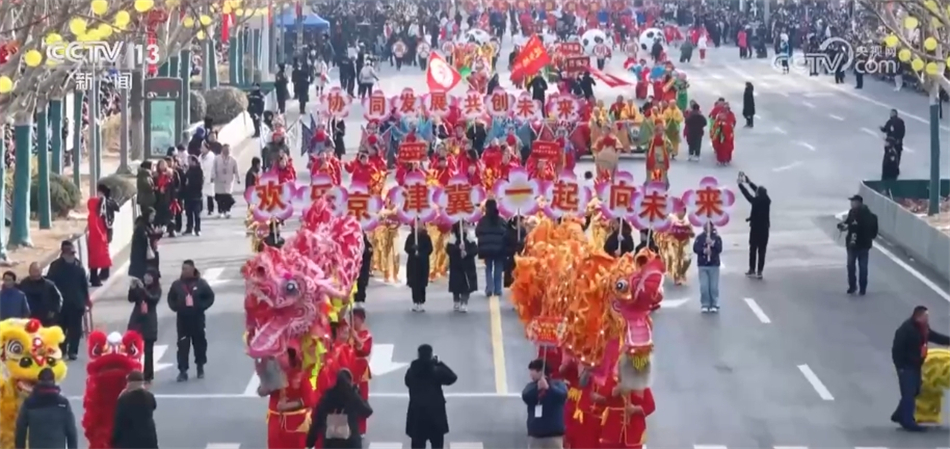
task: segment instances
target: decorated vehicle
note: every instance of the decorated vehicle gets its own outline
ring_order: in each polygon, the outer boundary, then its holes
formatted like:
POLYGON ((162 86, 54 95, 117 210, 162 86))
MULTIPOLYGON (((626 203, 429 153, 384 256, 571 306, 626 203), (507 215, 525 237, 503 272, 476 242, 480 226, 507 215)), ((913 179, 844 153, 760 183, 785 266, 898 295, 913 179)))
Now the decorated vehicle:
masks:
POLYGON ((101 331, 93 331, 88 337, 88 355, 86 387, 83 397, 83 411, 82 426, 90 448, 112 448, 113 429, 118 398, 127 385, 127 376, 131 371, 141 371, 144 346, 142 336, 132 330, 123 334, 113 332, 107 335, 101 331))
POLYGON ((14 440, 17 417, 22 403, 38 382, 39 374, 44 368, 50 368, 53 372, 57 384, 65 378, 67 371, 60 345, 66 338, 59 326, 43 327, 39 321, 34 319, 8 319, 0 322, 0 359, 3 365, 3 376, 0 385, 0 448, 15 448, 14 440))

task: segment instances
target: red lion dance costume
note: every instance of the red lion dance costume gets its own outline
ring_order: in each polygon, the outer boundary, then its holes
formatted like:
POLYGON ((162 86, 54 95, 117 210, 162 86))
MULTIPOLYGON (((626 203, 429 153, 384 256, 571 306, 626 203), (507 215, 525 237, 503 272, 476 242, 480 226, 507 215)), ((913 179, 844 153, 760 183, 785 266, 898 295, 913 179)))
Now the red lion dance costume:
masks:
POLYGON ((83 403, 84 413, 82 422, 89 449, 107 449, 111 448, 117 401, 127 385, 127 376, 131 371, 141 371, 144 343, 141 336, 132 330, 122 335, 115 331, 108 335, 100 331, 93 331, 88 337, 88 353, 90 360, 87 365, 87 379, 83 403))
POLYGON ((512 298, 529 337, 544 346, 538 351, 569 384, 568 403, 565 408, 565 448, 640 448, 645 444, 646 419, 655 409, 650 384, 653 345, 650 312, 662 299, 664 269, 660 257, 648 251, 616 258, 590 246, 581 226, 568 220, 558 225, 546 219, 528 234, 524 256, 518 258, 512 288, 512 298))
POLYGON ((248 356, 256 360, 261 384, 258 394, 271 397, 268 415, 268 448, 304 448, 310 421, 310 411, 318 401, 312 382, 312 373, 318 371, 323 361, 330 336, 331 298, 348 300, 360 268, 364 244, 362 230, 358 222, 350 216, 335 216, 326 201, 317 200, 304 213, 301 228, 279 249, 268 247, 247 262, 242 270, 246 283, 246 340, 248 356), (300 404, 293 410, 278 410, 276 406, 281 400, 300 404))

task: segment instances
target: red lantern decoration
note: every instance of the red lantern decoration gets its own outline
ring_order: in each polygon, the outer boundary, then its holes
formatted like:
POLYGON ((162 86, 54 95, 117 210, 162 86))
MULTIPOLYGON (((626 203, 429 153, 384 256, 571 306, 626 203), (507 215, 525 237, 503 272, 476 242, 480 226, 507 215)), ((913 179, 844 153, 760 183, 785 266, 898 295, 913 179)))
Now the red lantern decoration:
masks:
POLYGON ((17 44, 13 42, 9 42, 0 46, 0 64, 6 63, 10 58, 12 56, 16 54, 18 50, 17 44))

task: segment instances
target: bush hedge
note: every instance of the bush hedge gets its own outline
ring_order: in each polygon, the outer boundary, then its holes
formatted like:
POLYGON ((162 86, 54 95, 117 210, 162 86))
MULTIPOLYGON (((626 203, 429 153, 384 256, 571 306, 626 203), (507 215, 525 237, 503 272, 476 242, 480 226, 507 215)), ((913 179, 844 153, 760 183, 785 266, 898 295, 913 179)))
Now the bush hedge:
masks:
POLYGON ((200 92, 193 90, 190 91, 189 112, 189 122, 185 126, 189 125, 189 124, 202 122, 207 112, 207 104, 204 97, 200 92))
MULTIPOLYGON (((54 217, 66 217, 70 211, 79 207, 81 200, 81 193, 78 187, 74 185, 69 177, 55 174, 50 174, 50 194, 51 210, 54 217)), ((33 177, 31 181, 31 210, 37 210, 39 207, 39 194, 38 177, 33 177)))
POLYGON ((248 104, 247 98, 244 92, 238 88, 227 86, 219 87, 203 92, 207 107, 207 117, 210 117, 214 125, 224 125, 232 121, 242 113, 247 110, 248 104))
POLYGON ((112 199, 120 206, 131 199, 136 193, 136 187, 131 178, 123 175, 113 174, 100 179, 99 184, 104 185, 110 189, 112 199))

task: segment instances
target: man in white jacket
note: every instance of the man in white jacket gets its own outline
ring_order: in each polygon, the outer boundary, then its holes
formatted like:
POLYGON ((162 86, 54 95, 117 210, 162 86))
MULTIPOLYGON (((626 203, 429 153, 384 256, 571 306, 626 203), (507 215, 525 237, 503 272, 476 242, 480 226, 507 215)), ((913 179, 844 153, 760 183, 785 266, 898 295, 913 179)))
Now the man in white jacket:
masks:
POLYGON ((207 145, 202 145, 199 160, 204 176, 204 183, 202 193, 205 198, 209 217, 210 216, 214 215, 215 208, 214 193, 214 183, 212 183, 215 157, 214 152, 211 152, 207 145))
POLYGON ((236 181, 240 185, 240 177, 238 173, 238 167, 236 159, 230 155, 230 146, 225 144, 222 147, 221 153, 215 157, 213 164, 212 179, 214 186, 215 201, 217 202, 219 217, 230 218, 230 210, 234 203, 232 195, 233 186, 236 181))

